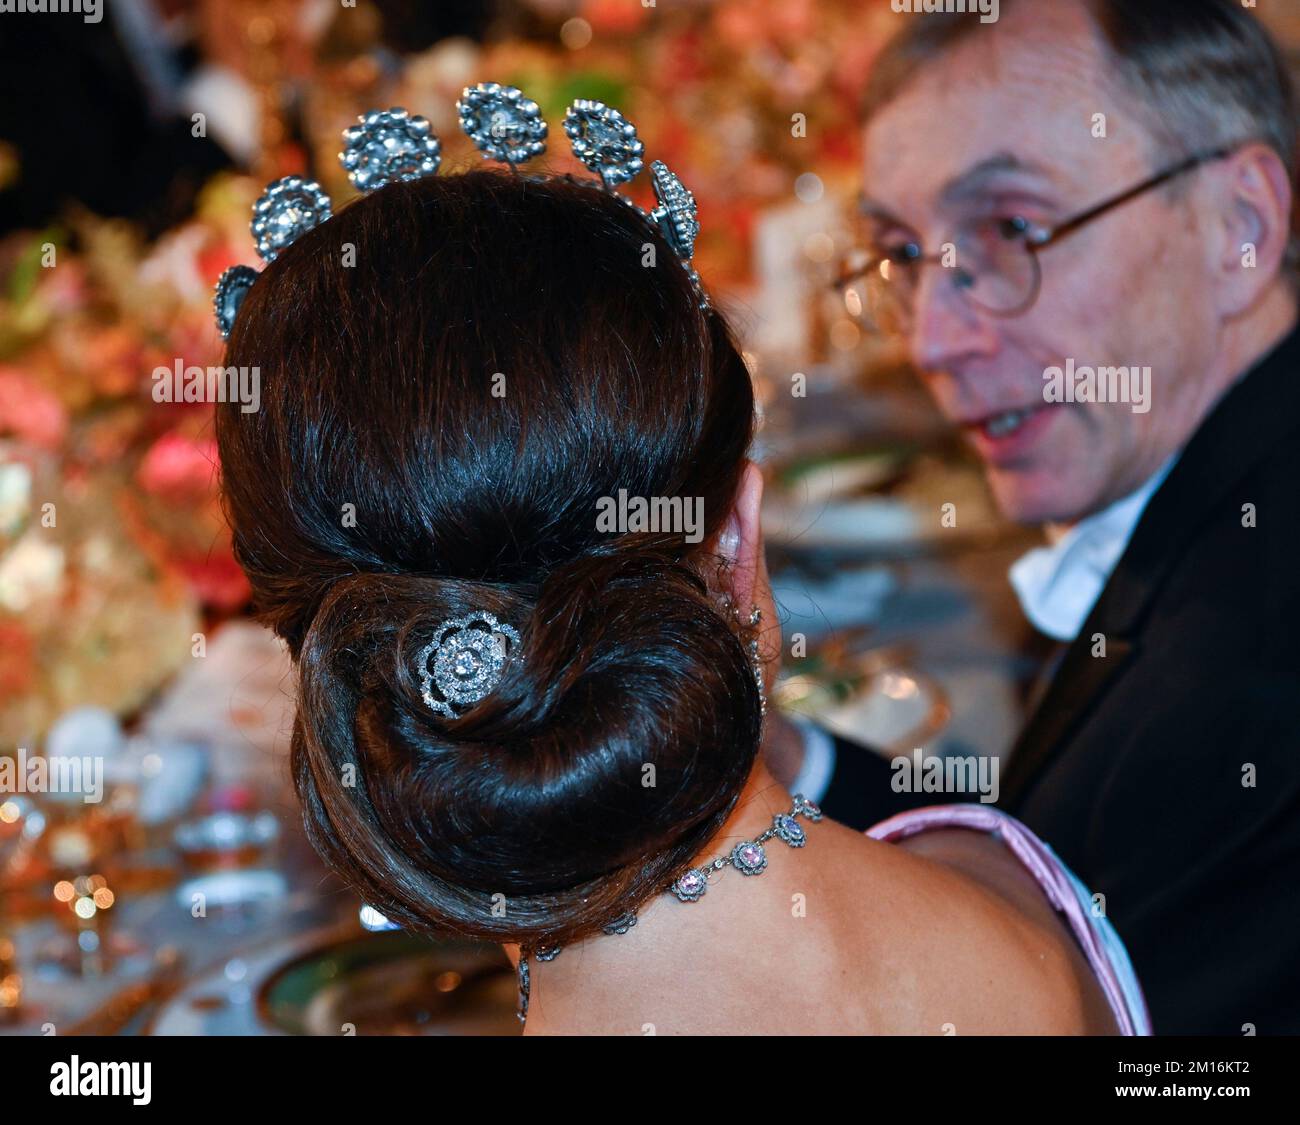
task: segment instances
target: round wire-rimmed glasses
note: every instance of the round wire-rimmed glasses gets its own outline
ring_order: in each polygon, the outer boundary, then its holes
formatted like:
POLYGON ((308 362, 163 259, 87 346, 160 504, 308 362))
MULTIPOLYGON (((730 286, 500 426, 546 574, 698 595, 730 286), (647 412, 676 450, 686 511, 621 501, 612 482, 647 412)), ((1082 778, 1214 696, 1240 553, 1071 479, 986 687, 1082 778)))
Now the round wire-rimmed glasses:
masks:
POLYGON ((1051 227, 1036 226, 1021 216, 980 220, 962 226, 941 253, 925 254, 919 244, 912 241, 883 254, 855 248, 842 258, 831 286, 842 294, 849 315, 880 333, 897 333, 907 331, 923 265, 934 264, 950 272, 950 282, 975 309, 999 317, 1016 317, 1029 311, 1038 298, 1042 282, 1040 252, 1116 208, 1201 165, 1228 157, 1239 147, 1234 145, 1193 155, 1123 191, 1051 227))

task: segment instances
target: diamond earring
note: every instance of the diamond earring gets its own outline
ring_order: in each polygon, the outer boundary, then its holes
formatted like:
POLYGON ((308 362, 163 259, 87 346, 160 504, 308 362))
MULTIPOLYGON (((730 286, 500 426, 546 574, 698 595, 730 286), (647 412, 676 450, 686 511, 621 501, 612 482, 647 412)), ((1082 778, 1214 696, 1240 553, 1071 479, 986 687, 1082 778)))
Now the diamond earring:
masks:
MULTIPOLYGON (((750 638, 747 645, 752 670, 759 693, 761 714, 765 718, 767 714, 767 704, 762 659, 757 636, 750 638)), ((753 605, 747 624, 750 629, 756 629, 762 621, 762 613, 757 605, 753 605)), ((724 596, 724 604, 739 624, 740 620, 739 610, 729 593, 724 596)))
MULTIPOLYGON (((760 698, 761 717, 765 718, 767 714, 767 704, 762 660, 757 637, 752 637, 748 645, 751 662, 760 698)), ((756 628, 761 622, 762 614, 758 606, 753 606, 749 620, 750 628, 756 628)))

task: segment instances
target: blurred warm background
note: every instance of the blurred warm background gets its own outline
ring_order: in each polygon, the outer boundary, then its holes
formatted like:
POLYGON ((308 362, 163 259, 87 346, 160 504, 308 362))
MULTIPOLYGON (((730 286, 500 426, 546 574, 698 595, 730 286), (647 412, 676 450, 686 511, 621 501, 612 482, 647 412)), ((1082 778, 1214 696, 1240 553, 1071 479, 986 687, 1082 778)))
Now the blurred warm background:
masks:
MULTIPOLYGON (((636 124, 649 158, 665 159, 697 197, 702 227, 695 266, 741 332, 767 413, 760 450, 772 473, 769 537, 787 632, 807 635, 807 662, 793 661, 781 701, 882 747, 1000 751, 1019 719, 1025 640, 1004 573, 1028 539, 993 515, 975 468, 943 432, 896 358, 851 322, 825 284, 845 244, 857 177, 856 103, 870 61, 894 25, 886 0, 401 0, 112 0, 101 23, 10 16, 0 46, 0 753, 92 755, 108 763, 102 804, 0 792, 0 1023, 14 1030, 328 1031, 365 996, 369 1030, 510 1030, 514 985, 485 951, 445 947, 434 960, 403 935, 387 935, 384 956, 356 920, 360 904, 326 882, 299 836, 283 763, 292 684, 280 647, 247 619, 247 586, 231 558, 217 495, 210 405, 153 402, 154 367, 219 363, 211 287, 229 264, 259 265, 248 230, 250 207, 269 180, 293 172, 315 176, 339 207, 352 193, 336 158, 340 132, 364 110, 400 104, 427 117, 443 141, 444 175, 481 159, 456 126, 455 103, 465 85, 490 80, 522 87, 551 123, 548 168, 579 172, 558 125, 574 97, 606 100, 636 124), (936 543, 929 513, 951 500, 969 514, 961 534, 936 543), (808 377, 808 399, 795 412, 788 390, 794 372, 808 377)), ((1260 5, 1295 54, 1300 48, 1300 8, 1260 5)), ((645 205, 645 175, 624 190, 645 205)))

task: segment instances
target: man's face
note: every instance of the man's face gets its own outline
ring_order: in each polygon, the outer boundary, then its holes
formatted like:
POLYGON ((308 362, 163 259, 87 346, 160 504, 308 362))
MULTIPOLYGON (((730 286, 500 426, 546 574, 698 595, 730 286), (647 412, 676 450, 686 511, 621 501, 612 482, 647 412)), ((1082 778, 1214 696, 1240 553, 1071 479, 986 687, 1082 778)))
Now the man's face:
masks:
MULTIPOLYGON (((907 341, 911 357, 941 409, 967 435, 985 463, 990 486, 1006 516, 1023 523, 1073 522, 1134 491, 1182 446, 1205 412, 1219 328, 1207 284, 1194 172, 1188 174, 1188 198, 1171 201, 1164 192, 1148 192, 1040 252, 1043 285, 1033 308, 1017 317, 999 317, 975 308, 953 282, 954 272, 938 264, 922 265, 907 341), (1132 402, 1046 402, 1044 371, 1076 367, 1150 367, 1146 412, 1135 412, 1132 402)), ((1022 217, 1034 228, 1049 228, 1143 181, 1155 171, 1138 101, 1104 73, 1107 64, 1090 24, 1075 5, 1022 6, 929 65, 869 122, 865 137, 865 198, 872 246, 889 250, 915 240, 927 254, 938 253, 957 231, 993 229, 998 218, 1022 217), (1097 136, 1096 114, 1105 114, 1105 138, 1097 136)))

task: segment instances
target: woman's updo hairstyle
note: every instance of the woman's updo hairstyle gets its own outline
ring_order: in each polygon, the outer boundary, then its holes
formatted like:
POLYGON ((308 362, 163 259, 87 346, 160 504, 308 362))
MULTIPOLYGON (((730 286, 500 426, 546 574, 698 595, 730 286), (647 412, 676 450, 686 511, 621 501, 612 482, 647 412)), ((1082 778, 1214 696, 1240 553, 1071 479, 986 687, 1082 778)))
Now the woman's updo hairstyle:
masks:
POLYGON ((760 700, 742 635, 718 602, 717 559, 707 553, 733 506, 753 428, 753 396, 748 372, 720 315, 700 308, 690 279, 669 245, 630 207, 594 185, 557 178, 540 181, 487 169, 393 184, 358 200, 293 243, 259 276, 234 323, 226 363, 260 369, 261 410, 220 406, 217 425, 225 501, 258 615, 286 641, 300 673, 291 767, 312 844, 369 904, 406 927, 530 945, 560 943, 597 931, 667 888, 726 821, 754 764, 761 733, 760 700), (494 692, 456 719, 433 713, 422 699, 417 658, 443 620, 482 610, 517 628, 523 641, 494 692), (627 497, 702 500, 703 535, 599 532, 598 500, 627 497))

